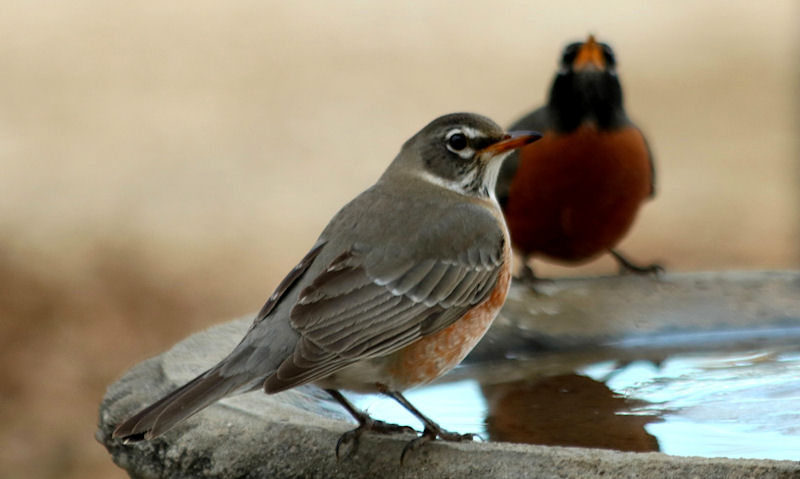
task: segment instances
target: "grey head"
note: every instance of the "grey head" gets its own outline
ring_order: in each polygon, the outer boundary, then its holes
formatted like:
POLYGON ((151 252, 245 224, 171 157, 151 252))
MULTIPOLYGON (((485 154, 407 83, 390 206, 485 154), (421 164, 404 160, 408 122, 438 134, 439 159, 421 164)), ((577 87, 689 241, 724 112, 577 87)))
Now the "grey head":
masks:
POLYGON ((465 195, 484 197, 493 197, 498 173, 503 160, 514 150, 538 139, 542 136, 532 132, 507 133, 499 125, 490 119, 480 115, 471 113, 455 113, 438 117, 405 142, 399 154, 388 168, 383 178, 389 178, 398 175, 417 175, 428 181, 465 195))

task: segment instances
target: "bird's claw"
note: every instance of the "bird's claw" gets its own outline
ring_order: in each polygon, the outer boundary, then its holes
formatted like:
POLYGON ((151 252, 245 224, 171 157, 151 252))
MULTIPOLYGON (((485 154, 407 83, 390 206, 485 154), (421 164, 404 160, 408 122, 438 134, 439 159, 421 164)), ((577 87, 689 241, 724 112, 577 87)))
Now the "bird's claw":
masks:
POLYGON ((348 457, 354 454, 358 447, 359 439, 364 430, 360 425, 358 428, 348 431, 341 435, 336 444, 335 449, 335 453, 337 461, 341 459, 341 446, 352 443, 352 447, 347 454, 348 457))
POLYGON ((403 465, 408 453, 417 449, 423 445, 436 439, 453 442, 473 441, 478 435, 471 433, 462 434, 449 431, 436 427, 434 428, 426 427, 422 434, 418 437, 408 442, 402 452, 400 461, 403 465))
POLYGON ((661 265, 657 264, 653 264, 645 266, 641 266, 635 265, 631 263, 620 263, 619 270, 620 275, 628 274, 645 275, 651 275, 658 276, 664 273, 665 269, 661 265))
POLYGON ((531 267, 525 264, 518 274, 514 278, 515 281, 521 284, 527 285, 534 294, 542 294, 538 287, 544 286, 554 283, 551 279, 540 277, 536 275, 531 267))
POLYGON ((358 446, 359 439, 364 432, 369 431, 384 434, 411 433, 416 433, 417 431, 411 427, 368 418, 355 429, 348 431, 341 435, 336 444, 335 452, 337 460, 342 458, 341 447, 352 443, 352 446, 345 456, 349 457, 356 453, 358 446))
POLYGON ((609 252, 615 259, 618 263, 619 269, 619 274, 622 275, 632 273, 632 274, 643 275, 651 274, 657 276, 664 273, 664 268, 658 264, 652 264, 645 266, 640 266, 634 263, 629 260, 619 252, 613 249, 609 250, 609 252))

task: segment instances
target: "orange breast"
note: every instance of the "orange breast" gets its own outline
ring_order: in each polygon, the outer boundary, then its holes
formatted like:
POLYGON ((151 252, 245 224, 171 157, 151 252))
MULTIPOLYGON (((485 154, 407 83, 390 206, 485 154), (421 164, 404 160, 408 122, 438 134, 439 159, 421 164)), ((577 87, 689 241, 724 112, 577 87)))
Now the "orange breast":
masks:
POLYGON ((387 371, 394 382, 391 388, 395 390, 402 390, 432 381, 458 365, 484 335, 505 301, 511 277, 510 264, 510 248, 506 247, 504 264, 495 288, 486 300, 472 309, 464 316, 446 328, 434 334, 427 336, 397 352, 387 371))
POLYGON ((526 255, 540 254, 569 262, 587 260, 610 249, 622 239, 632 225, 641 204, 650 194, 652 182, 650 159, 645 141, 638 129, 632 127, 610 132, 600 131, 588 125, 568 134, 546 133, 542 139, 520 150, 520 163, 510 188, 509 197, 504 211, 514 247, 526 255))

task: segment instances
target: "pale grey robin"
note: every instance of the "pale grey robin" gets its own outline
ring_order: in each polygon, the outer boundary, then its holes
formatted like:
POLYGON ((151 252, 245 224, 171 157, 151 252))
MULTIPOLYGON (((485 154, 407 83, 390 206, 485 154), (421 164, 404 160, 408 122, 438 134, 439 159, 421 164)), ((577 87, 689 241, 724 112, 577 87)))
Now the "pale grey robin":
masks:
MULTIPOLYGON (((525 258, 539 256, 565 263, 582 263, 609 251, 618 262, 622 271, 650 273, 661 271, 658 265, 642 267, 634 265, 614 249, 628 232, 643 202, 654 195, 654 167, 651 153, 643 134, 629 119, 623 105, 622 88, 617 75, 614 52, 607 44, 598 42, 590 35, 586 42, 569 44, 563 51, 560 68, 554 79, 547 104, 514 123, 510 129, 531 129, 544 133, 542 140, 511 155, 502 167, 497 186, 497 195, 507 221, 513 246, 525 258)), ((533 270, 526 266, 522 276, 534 280, 533 270)))
POLYGON ((332 219, 308 253, 284 279, 260 311, 242 341, 226 358, 193 380, 118 425, 113 436, 133 440, 154 438, 222 397, 261 388, 272 394, 311 382, 324 388, 354 416, 360 426, 342 436, 336 448, 337 457, 341 443, 356 442, 363 431, 397 432, 411 429, 378 421, 353 407, 337 390, 384 393, 400 403, 425 424, 424 433, 405 447, 403 454, 432 439, 463 440, 473 436, 447 432, 412 406, 399 391, 431 381, 457 365, 484 334, 504 301, 510 281, 510 248, 506 226, 493 192, 502 159, 512 151, 539 138, 534 134, 509 135, 486 117, 462 113, 439 117, 409 139, 377 183, 352 200, 332 219))

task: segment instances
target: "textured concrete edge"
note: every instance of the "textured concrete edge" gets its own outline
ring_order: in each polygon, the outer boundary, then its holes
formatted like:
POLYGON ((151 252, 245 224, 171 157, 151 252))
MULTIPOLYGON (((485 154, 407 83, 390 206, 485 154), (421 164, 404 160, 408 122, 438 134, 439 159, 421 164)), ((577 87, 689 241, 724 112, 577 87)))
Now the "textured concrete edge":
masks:
POLYGON ((155 441, 129 444, 110 439, 111 424, 101 425, 96 438, 104 443, 118 465, 127 470, 133 478, 274 478, 432 477, 453 478, 487 477, 506 478, 528 477, 545 478, 639 477, 644 478, 679 477, 726 478, 800 478, 800 463, 785 461, 676 457, 658 453, 623 453, 605 450, 551 447, 504 443, 431 443, 412 453, 402 466, 399 461, 402 449, 411 436, 363 436, 356 454, 338 461, 333 454, 338 436, 353 425, 343 421, 322 421, 326 426, 273 422, 265 416, 257 421, 235 408, 218 405, 209 408, 208 413, 155 441))
POLYGON ((364 436, 357 453, 337 462, 332 448, 340 432, 293 425, 273 425, 268 434, 257 437, 248 434, 219 437, 197 443, 192 439, 160 440, 131 447, 119 444, 109 444, 108 448, 117 463, 136 479, 205 477, 212 478, 353 478, 357 477, 526 478, 585 478, 606 477, 660 478, 664 477, 741 478, 800 478, 800 466, 791 462, 670 457, 656 453, 619 453, 599 450, 534 446, 496 443, 488 444, 429 444, 409 457, 404 465, 399 463, 400 453, 408 437, 397 438, 364 436))
MULTIPOLYGON (((333 449, 339 436, 353 425, 308 404, 308 393, 291 391, 273 396, 252 393, 213 405, 155 441, 130 444, 111 439, 111 430, 120 419, 186 380, 184 364, 176 366, 180 353, 193 352, 207 361, 214 361, 215 345, 224 350, 237 341, 249 322, 241 319, 219 325, 191 336, 166 353, 136 365, 119 381, 111 385, 101 405, 97 440, 107 447, 115 462, 135 478, 183 478, 196 477, 221 478, 302 477, 316 478, 375 477, 509 477, 576 478, 611 477, 800 478, 800 463, 788 461, 718 459, 676 457, 658 453, 624 453, 612 451, 499 443, 428 444, 411 455, 404 466, 399 464, 400 453, 411 435, 390 437, 364 435, 356 455, 337 462, 333 449)), ((205 366, 198 364, 192 367, 198 373, 205 366)))

